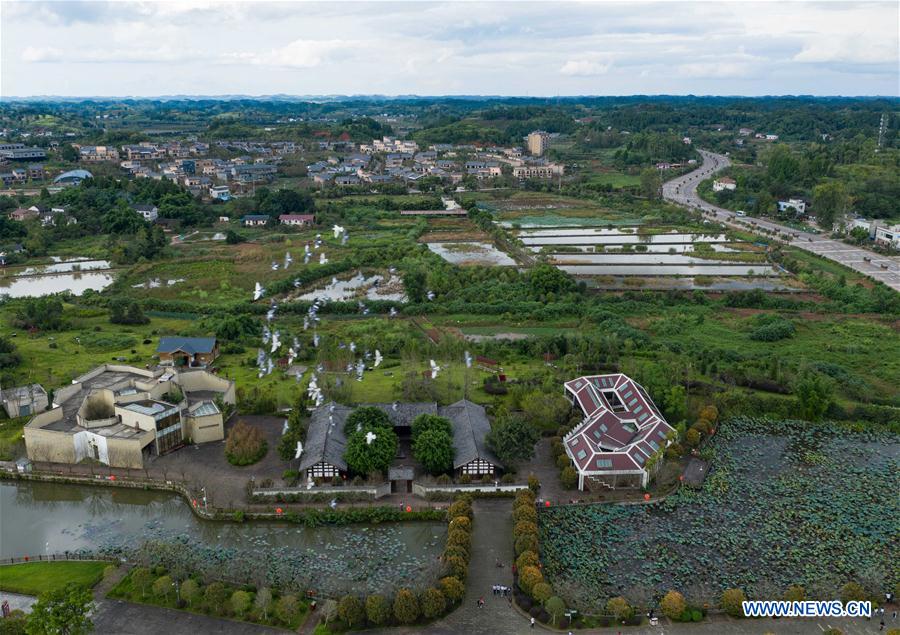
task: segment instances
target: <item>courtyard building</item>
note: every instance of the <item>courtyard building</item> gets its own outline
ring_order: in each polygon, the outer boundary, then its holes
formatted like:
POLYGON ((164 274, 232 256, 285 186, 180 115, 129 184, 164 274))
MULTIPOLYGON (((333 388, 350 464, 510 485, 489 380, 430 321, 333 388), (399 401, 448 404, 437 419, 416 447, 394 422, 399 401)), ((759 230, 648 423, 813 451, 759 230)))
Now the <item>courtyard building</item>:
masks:
POLYGON ((224 417, 219 404, 235 404, 235 383, 202 370, 176 372, 170 369, 145 370, 123 365, 105 364, 73 380, 72 384, 56 391, 51 408, 36 415, 25 425, 24 432, 27 457, 33 461, 73 464, 87 460, 118 468, 143 468, 149 458, 175 450, 188 442, 202 443, 224 439, 224 417))
POLYGON ((157 349, 160 365, 182 367, 203 368, 211 364, 219 356, 219 347, 215 337, 173 337, 161 337, 157 349))
POLYGON ((563 438, 566 453, 573 462, 578 475, 579 490, 595 490, 601 488, 643 488, 648 486, 651 478, 662 462, 662 452, 670 442, 675 433, 642 386, 624 374, 612 374, 580 377, 565 383, 566 397, 582 410, 585 419, 563 438))

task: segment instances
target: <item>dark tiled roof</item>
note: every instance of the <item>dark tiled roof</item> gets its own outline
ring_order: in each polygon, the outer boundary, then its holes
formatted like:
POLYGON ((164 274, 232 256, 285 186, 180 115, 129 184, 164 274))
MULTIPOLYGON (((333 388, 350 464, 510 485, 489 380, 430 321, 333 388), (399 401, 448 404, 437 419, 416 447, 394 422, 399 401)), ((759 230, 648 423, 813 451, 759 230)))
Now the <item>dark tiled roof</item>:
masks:
POLYGON ((344 453, 346 445, 346 438, 343 431, 344 423, 353 409, 345 406, 329 403, 313 411, 308 428, 307 436, 300 462, 299 469, 306 470, 323 461, 328 463, 343 471, 348 469, 344 458, 344 453))
POLYGON ((464 399, 445 407, 439 408, 439 414, 449 419, 453 428, 453 441, 455 452, 453 468, 457 469, 479 458, 497 466, 501 465, 500 461, 487 446, 485 439, 491 428, 484 407, 464 399))
POLYGON ((204 353, 210 353, 214 350, 217 338, 211 337, 196 338, 186 337, 171 336, 160 338, 157 353, 171 353, 177 351, 182 351, 189 354, 204 353))

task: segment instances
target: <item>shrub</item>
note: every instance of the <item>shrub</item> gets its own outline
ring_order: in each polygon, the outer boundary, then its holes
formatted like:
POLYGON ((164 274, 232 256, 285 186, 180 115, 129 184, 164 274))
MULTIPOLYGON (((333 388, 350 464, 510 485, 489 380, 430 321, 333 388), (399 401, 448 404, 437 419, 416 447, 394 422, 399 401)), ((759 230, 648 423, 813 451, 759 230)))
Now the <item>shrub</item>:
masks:
POLYGON ((471 504, 465 500, 456 500, 449 506, 448 514, 451 519, 460 516, 467 516, 471 521, 472 513, 471 504))
POLYGON ((533 586, 544 581, 543 576, 540 569, 535 566, 526 566, 518 571, 518 582, 521 589, 526 593, 531 595, 533 586))
POLYGON ((733 617, 744 617, 742 602, 746 600, 744 592, 739 589, 734 588, 730 589, 726 589, 722 594, 720 602, 721 608, 729 615, 733 617))
POLYGON ((452 435, 439 428, 430 428, 423 431, 413 443, 413 455, 430 474, 438 474, 450 470, 453 466, 453 460, 455 453, 452 435))
POLYGON ((545 582, 541 582, 534 585, 531 591, 531 595, 535 601, 543 604, 552 596, 552 587, 545 582))
POLYGON ((389 430, 393 430, 393 425, 385 412, 378 408, 373 406, 363 406, 356 409, 348 416, 344 426, 345 435, 349 438, 354 433, 358 431, 364 432, 380 428, 389 430))
POLYGON ((840 599, 845 604, 850 601, 865 601, 868 597, 866 591, 861 585, 856 582, 848 582, 840 589, 840 599))
POLYGON ((367 620, 374 625, 384 625, 390 620, 391 614, 391 606, 385 597, 381 595, 375 594, 367 597, 365 605, 365 611, 367 620))
POLYGON ((446 559, 452 557, 458 557, 467 562, 469 559, 469 555, 468 550, 464 547, 460 545, 451 545, 446 547, 443 553, 443 557, 446 561, 446 559))
POLYGON ((367 474, 386 471, 395 458, 398 445, 398 437, 392 428, 377 428, 354 432, 347 439, 344 457, 350 470, 356 474, 367 474), (375 438, 370 443, 367 435, 374 432, 375 438))
POLYGON ((428 619, 432 619, 444 613, 447 604, 447 600, 443 593, 438 589, 433 587, 425 590, 422 594, 420 601, 421 611, 423 616, 428 619))
POLYGON ((195 580, 188 578, 180 586, 180 596, 189 606, 193 606, 201 597, 199 584, 195 580))
POLYGON ((672 619, 679 619, 681 615, 686 609, 686 603, 682 594, 674 590, 670 590, 665 594, 660 603, 660 607, 664 615, 672 619))
POLYGON ((685 440, 686 444, 690 447, 696 447, 699 445, 701 437, 700 432, 693 427, 686 432, 685 436, 685 440))
POLYGON ((540 482, 537 476, 531 474, 528 478, 527 483, 529 490, 533 493, 537 493, 540 488, 540 482))
POLYGON ((459 578, 452 576, 448 576, 440 579, 439 583, 441 590, 446 598, 453 603, 460 602, 465 595, 465 587, 459 578))
POLYGON ((719 416, 718 409, 713 405, 707 405, 699 412, 699 417, 713 423, 717 421, 719 416))
POLYGON ((556 465, 560 470, 564 470, 567 467, 571 466, 573 461, 569 458, 567 454, 559 454, 556 459, 556 465))
POLYGON ((436 430, 446 436, 452 438, 453 432, 451 422, 446 418, 435 415, 425 413, 417 416, 412 422, 411 429, 413 444, 418 440, 423 433, 432 430, 436 430))
POLYGON ((528 521, 537 524, 537 511, 533 504, 533 503, 525 505, 520 505, 514 508, 513 513, 513 519, 516 524, 523 521, 528 521))
POLYGON ((407 625, 415 623, 419 616, 419 607, 417 599, 411 590, 404 588, 398 591, 394 599, 393 608, 394 615, 398 622, 402 624, 407 625))
POLYGON ((557 624, 557 622, 563 618, 566 610, 566 606, 563 600, 557 596, 553 596, 546 601, 544 606, 546 611, 549 615, 553 624, 557 624))
POLYGON ((450 530, 458 529, 467 532, 471 532, 472 526, 471 520, 466 516, 457 516, 450 521, 449 526, 450 530))
POLYGON ((528 550, 521 553, 516 560, 517 570, 521 570, 528 566, 532 566, 537 567, 540 563, 538 555, 535 551, 528 550))
POLYGON ((468 550, 471 540, 471 536, 469 532, 462 529, 450 529, 448 533, 447 542, 447 546, 456 545, 461 546, 468 550))
POLYGON ((339 600, 338 609, 338 614, 343 621, 351 628, 358 624, 362 624, 366 616, 365 608, 361 600, 354 596, 350 595, 346 595, 339 600))
POLYGON ((267 443, 258 428, 247 424, 243 421, 238 421, 229 431, 226 440, 225 452, 227 460, 232 464, 238 466, 250 465, 262 459, 267 451, 267 443))
POLYGON ((619 596, 609 599, 606 605, 606 611, 615 617, 617 621, 623 621, 629 619, 634 614, 634 610, 624 597, 619 596))
POLYGON ((538 539, 537 535, 533 534, 528 534, 518 537, 515 541, 515 552, 517 556, 526 551, 538 552, 539 548, 538 539))
POLYGON ((537 535, 538 531, 537 525, 533 522, 524 520, 515 524, 513 531, 514 537, 517 537, 528 534, 532 534, 537 535))
POLYGON ((784 595, 784 599, 787 601, 801 601, 805 600, 805 590, 803 586, 797 585, 792 585, 787 588, 784 595))
POLYGON ((230 602, 230 608, 234 615, 238 617, 243 617, 250 608, 252 601, 250 593, 241 590, 237 590, 231 595, 230 602))
POLYGON ((204 604, 207 611, 218 615, 229 598, 228 592, 224 584, 220 582, 212 582, 204 589, 204 604))
POLYGON ((563 488, 569 490, 575 489, 578 484, 578 475, 575 469, 572 465, 568 465, 563 468, 560 474, 560 482, 563 488))
POLYGON ((467 577, 468 569, 467 561, 461 557, 455 556, 448 556, 444 561, 448 567, 451 574, 461 579, 465 579, 467 577))

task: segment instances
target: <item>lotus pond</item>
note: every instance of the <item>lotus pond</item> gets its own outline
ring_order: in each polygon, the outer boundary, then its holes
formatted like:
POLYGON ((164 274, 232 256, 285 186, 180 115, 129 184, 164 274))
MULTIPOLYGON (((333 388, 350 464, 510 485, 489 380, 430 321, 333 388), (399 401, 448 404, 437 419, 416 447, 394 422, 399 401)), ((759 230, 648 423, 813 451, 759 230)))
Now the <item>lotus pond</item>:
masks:
POLYGON ((854 579, 878 594, 900 582, 900 504, 897 493, 900 482, 900 435, 879 431, 853 432, 826 424, 741 418, 722 424, 708 449, 712 463, 709 476, 700 490, 684 489, 661 502, 647 505, 594 505, 553 507, 540 513, 541 556, 546 577, 558 593, 583 610, 599 610, 609 597, 622 594, 634 602, 647 602, 675 588, 695 602, 715 600, 726 587, 742 587, 750 597, 777 598, 793 583, 805 586, 808 598, 833 599, 844 583, 854 579))
POLYGON ((173 494, 139 490, 80 486, 54 483, 0 482, 0 558, 70 552, 107 554, 132 559, 143 555, 152 561, 173 564, 210 576, 225 575, 229 580, 264 581, 272 585, 303 590, 311 588, 326 595, 339 595, 352 591, 360 593, 387 593, 400 586, 421 587, 433 582, 440 571, 439 557, 446 539, 446 524, 437 522, 415 522, 360 525, 308 527, 286 522, 251 521, 245 522, 203 521, 193 515, 182 498, 173 494))

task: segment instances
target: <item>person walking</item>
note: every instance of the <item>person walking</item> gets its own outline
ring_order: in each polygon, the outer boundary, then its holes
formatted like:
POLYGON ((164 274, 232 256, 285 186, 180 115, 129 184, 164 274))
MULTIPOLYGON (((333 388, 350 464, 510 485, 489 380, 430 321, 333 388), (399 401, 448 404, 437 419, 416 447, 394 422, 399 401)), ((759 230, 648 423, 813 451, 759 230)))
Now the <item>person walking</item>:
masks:
POLYGON ((536 621, 534 617, 531 617, 530 620, 530 626, 533 630, 535 627, 535 625, 536 621))

